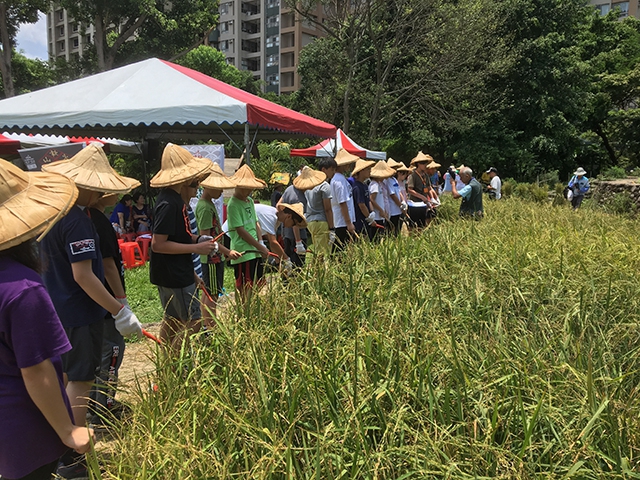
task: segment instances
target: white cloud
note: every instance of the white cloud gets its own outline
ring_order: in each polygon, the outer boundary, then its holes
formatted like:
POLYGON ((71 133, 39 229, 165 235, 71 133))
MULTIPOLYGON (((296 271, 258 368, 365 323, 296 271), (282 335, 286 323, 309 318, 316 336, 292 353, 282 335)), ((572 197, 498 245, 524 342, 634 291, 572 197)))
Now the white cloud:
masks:
POLYGON ((48 60, 47 41, 46 15, 40 12, 38 22, 34 24, 22 24, 19 29, 16 39, 17 46, 16 49, 21 52, 27 57, 32 59, 37 58, 44 60, 48 60))

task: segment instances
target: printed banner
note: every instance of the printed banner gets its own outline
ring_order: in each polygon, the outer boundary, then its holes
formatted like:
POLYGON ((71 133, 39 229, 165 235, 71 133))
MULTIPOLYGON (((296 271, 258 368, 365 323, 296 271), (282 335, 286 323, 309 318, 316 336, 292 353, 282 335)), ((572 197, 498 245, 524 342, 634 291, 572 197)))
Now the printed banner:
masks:
MULTIPOLYGON (((217 144, 215 145, 180 145, 190 152, 194 157, 201 158, 206 158, 218 164, 224 172, 224 146, 217 144)), ((225 220, 223 213, 223 207, 224 203, 222 195, 219 199, 213 201, 217 209, 219 217, 223 223, 225 220)), ((198 191, 198 197, 191 198, 190 205, 195 212, 195 207, 202 192, 198 191)))
POLYGON ((28 171, 40 171, 42 166, 54 162, 71 158, 85 147, 86 143, 74 143, 64 145, 41 147, 22 149, 18 151, 28 171))

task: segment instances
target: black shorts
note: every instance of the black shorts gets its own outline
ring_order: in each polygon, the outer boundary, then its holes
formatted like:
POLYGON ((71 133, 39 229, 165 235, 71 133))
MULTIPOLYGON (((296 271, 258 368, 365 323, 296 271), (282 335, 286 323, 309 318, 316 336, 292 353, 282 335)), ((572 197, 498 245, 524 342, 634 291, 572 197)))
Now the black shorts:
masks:
POLYGON ((209 294, 215 299, 223 293, 224 279, 224 266, 225 262, 214 264, 202 264, 202 278, 206 288, 207 288, 209 294))
POLYGON ((63 372, 66 373, 69 381, 84 382, 95 382, 96 372, 101 363, 102 344, 103 336, 104 320, 102 319, 87 326, 64 328, 68 338, 72 346, 72 350, 62 354, 63 372))
POLYGON ((256 258, 234 265, 235 277, 236 282, 235 283, 237 289, 241 289, 245 286, 251 286, 259 283, 262 279, 264 275, 262 257, 256 258))
POLYGON ((200 302, 195 283, 185 288, 173 288, 157 286, 165 317, 173 318, 183 322, 189 322, 199 320, 201 316, 200 302))

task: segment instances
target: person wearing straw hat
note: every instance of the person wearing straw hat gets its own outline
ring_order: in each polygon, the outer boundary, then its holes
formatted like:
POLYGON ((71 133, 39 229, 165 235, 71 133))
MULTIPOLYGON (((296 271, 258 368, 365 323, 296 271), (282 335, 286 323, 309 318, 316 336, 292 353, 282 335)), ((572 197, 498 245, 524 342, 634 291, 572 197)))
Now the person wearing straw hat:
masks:
POLYGON ((235 285, 240 300, 245 301, 251 293, 253 286, 261 283, 264 273, 262 260, 267 258, 269 252, 262 240, 262 233, 257 218, 253 199, 250 196, 253 190, 265 188, 267 183, 255 177, 250 167, 245 164, 230 178, 235 185, 234 195, 228 202, 227 210, 229 235, 231 242, 231 249, 242 253, 241 258, 231 260, 235 273, 235 285))
POLYGON ((571 190, 573 194, 571 201, 571 203, 573 210, 577 210, 580 206, 587 192, 589 191, 590 187, 589 181, 586 175, 587 172, 581 166, 573 173, 573 177, 569 180, 568 186, 571 190))
MULTIPOLYGON (((43 274, 43 279, 72 346, 71 350, 62 356, 64 372, 68 381, 66 389, 73 409, 75 425, 85 425, 89 393, 96 379, 95 372, 101 364, 105 310, 113 316, 115 328, 125 337, 134 334, 141 335, 142 329, 140 322, 125 302, 115 298, 104 285, 104 265, 100 249, 100 240, 94 225, 89 216, 89 206, 95 203, 105 194, 119 194, 128 192, 137 182, 132 179, 120 176, 111 166, 100 144, 92 143, 71 158, 43 166, 43 171, 50 173, 59 173, 73 180, 78 188, 79 194, 74 208, 52 228, 41 244, 41 256, 48 266, 43 274)), ((86 465, 81 457, 72 454, 63 456, 57 475, 67 478, 79 475, 86 471, 86 465)))
POLYGON ((353 195, 353 201, 355 213, 355 220, 354 225, 357 236, 365 231, 370 240, 373 236, 373 229, 369 227, 375 224, 375 214, 371 208, 369 188, 363 183, 369 178, 372 166, 376 164, 373 160, 358 159, 352 171, 352 175, 348 180, 352 187, 353 195))
POLYGON ((471 168, 467 167, 463 167, 459 173, 461 179, 465 186, 460 190, 458 190, 456 184, 452 182, 452 194, 454 199, 462 198, 459 215, 462 217, 466 217, 478 220, 482 218, 483 214, 482 187, 480 183, 474 178, 471 168))
POLYGON ((390 228, 390 214, 391 204, 390 194, 386 180, 393 176, 396 172, 383 160, 379 160, 372 168, 370 172, 371 181, 369 185, 369 193, 371 205, 373 210, 375 222, 383 227, 373 232, 374 238, 380 238, 380 234, 383 234, 386 230, 390 228))
POLYGON ((358 159, 358 157, 349 153, 345 149, 341 148, 337 153, 334 159, 337 165, 335 174, 330 184, 332 197, 332 211, 334 222, 336 237, 336 241, 333 247, 334 251, 339 251, 356 236, 356 230, 354 225, 355 219, 355 210, 353 200, 353 194, 351 185, 346 178, 344 174, 358 159))
POLYGON ((290 179, 290 173, 274 172, 271 176, 269 183, 273 185, 273 191, 271 197, 271 206, 275 207, 280 200, 283 192, 289 183, 290 179))
POLYGON ((394 175, 385 181, 389 190, 390 202, 390 209, 389 214, 392 233, 397 237, 400 232, 400 222, 402 217, 408 209, 405 185, 405 181, 411 170, 402 163, 389 158, 386 164, 394 170, 394 175))
POLYGON ((73 414, 64 385, 61 356, 72 349, 54 306, 39 274, 42 265, 37 252, 36 239, 40 240, 55 223, 74 207, 78 192, 72 180, 62 175, 38 172, 25 172, 5 160, 0 159, 0 268, 0 397, 0 475, 4 478, 51 478, 56 470, 60 456, 69 448, 83 454, 90 449, 93 431, 83 426, 74 425, 73 414))
POLYGON ((201 280, 194 271, 193 255, 209 255, 218 250, 218 244, 212 241, 212 236, 199 236, 192 233, 187 204, 191 198, 195 196, 201 178, 207 176, 213 166, 211 160, 195 158, 185 148, 169 143, 164 149, 161 161, 161 169, 150 181, 151 188, 162 188, 157 198, 153 216, 152 238, 150 256, 150 281, 157 287, 164 312, 160 335, 163 344, 172 352, 179 352, 182 342, 192 334, 199 332, 201 325, 201 311, 196 288, 201 284, 201 280))
MULTIPOLYGON (((196 205, 195 212, 199 234, 216 238, 222 234, 222 226, 216 206, 212 201, 220 198, 224 189, 232 189, 236 186, 223 172, 217 163, 212 163, 212 170, 208 177, 201 182, 203 189, 202 195, 196 205)), ((216 313, 217 299, 223 292, 225 257, 232 259, 237 259, 241 256, 239 252, 226 248, 222 242, 218 242, 218 250, 209 255, 200 255, 202 267, 202 280, 207 293, 203 298, 202 307, 202 315, 204 326, 210 328, 215 326, 213 319, 216 313)))
POLYGON ((413 225, 421 228, 427 226, 431 220, 435 215, 435 211, 429 207, 431 201, 435 195, 427 170, 427 166, 434 161, 432 157, 420 151, 412 160, 410 164, 416 168, 407 180, 407 189, 410 201, 408 209, 408 213, 413 225))
POLYGON ((318 172, 325 174, 325 180, 310 190, 305 190, 305 196, 307 200, 307 206, 306 217, 308 224, 307 228, 312 237, 314 253, 317 255, 329 256, 336 237, 331 202, 332 196, 330 182, 335 174, 337 165, 333 158, 322 158, 318 163, 318 172))

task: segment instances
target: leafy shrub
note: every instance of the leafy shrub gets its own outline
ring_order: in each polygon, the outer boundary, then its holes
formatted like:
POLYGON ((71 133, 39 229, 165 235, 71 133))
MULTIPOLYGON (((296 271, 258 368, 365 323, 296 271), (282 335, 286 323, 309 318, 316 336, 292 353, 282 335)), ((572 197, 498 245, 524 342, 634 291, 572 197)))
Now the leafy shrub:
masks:
POLYGON ((551 189, 555 188, 556 184, 560 182, 559 175, 559 170, 553 170, 544 173, 539 176, 538 181, 539 185, 544 188, 545 186, 551 189))
POLYGON ((606 212, 616 214, 628 216, 635 216, 638 209, 637 205, 629 192, 622 192, 614 195, 607 201, 604 204, 604 209, 606 212))
POLYGON ((511 179, 507 179, 503 182, 501 192, 502 196, 506 198, 510 197, 514 194, 514 190, 517 183, 515 180, 511 179))
POLYGON ((627 176, 625 169, 621 167, 617 166, 612 166, 603 171, 598 177, 603 180, 612 180, 617 179, 626 178, 627 176))
POLYGON ((541 203, 545 202, 548 198, 548 193, 546 189, 538 186, 534 184, 522 183, 518 183, 515 187, 514 192, 514 196, 522 199, 532 201, 537 203, 541 203))
POLYGON ((565 185, 559 182, 555 184, 554 189, 554 195, 552 204, 555 206, 561 206, 566 205, 567 202, 564 196, 564 191, 565 185))
POLYGON ((267 183, 268 187, 254 194, 260 198, 270 198, 274 186, 269 183, 273 173, 278 172, 289 172, 288 164, 290 148, 289 143, 274 141, 269 143, 263 142, 258 144, 258 150, 260 154, 260 159, 256 158, 252 159, 251 167, 255 175, 267 183))

